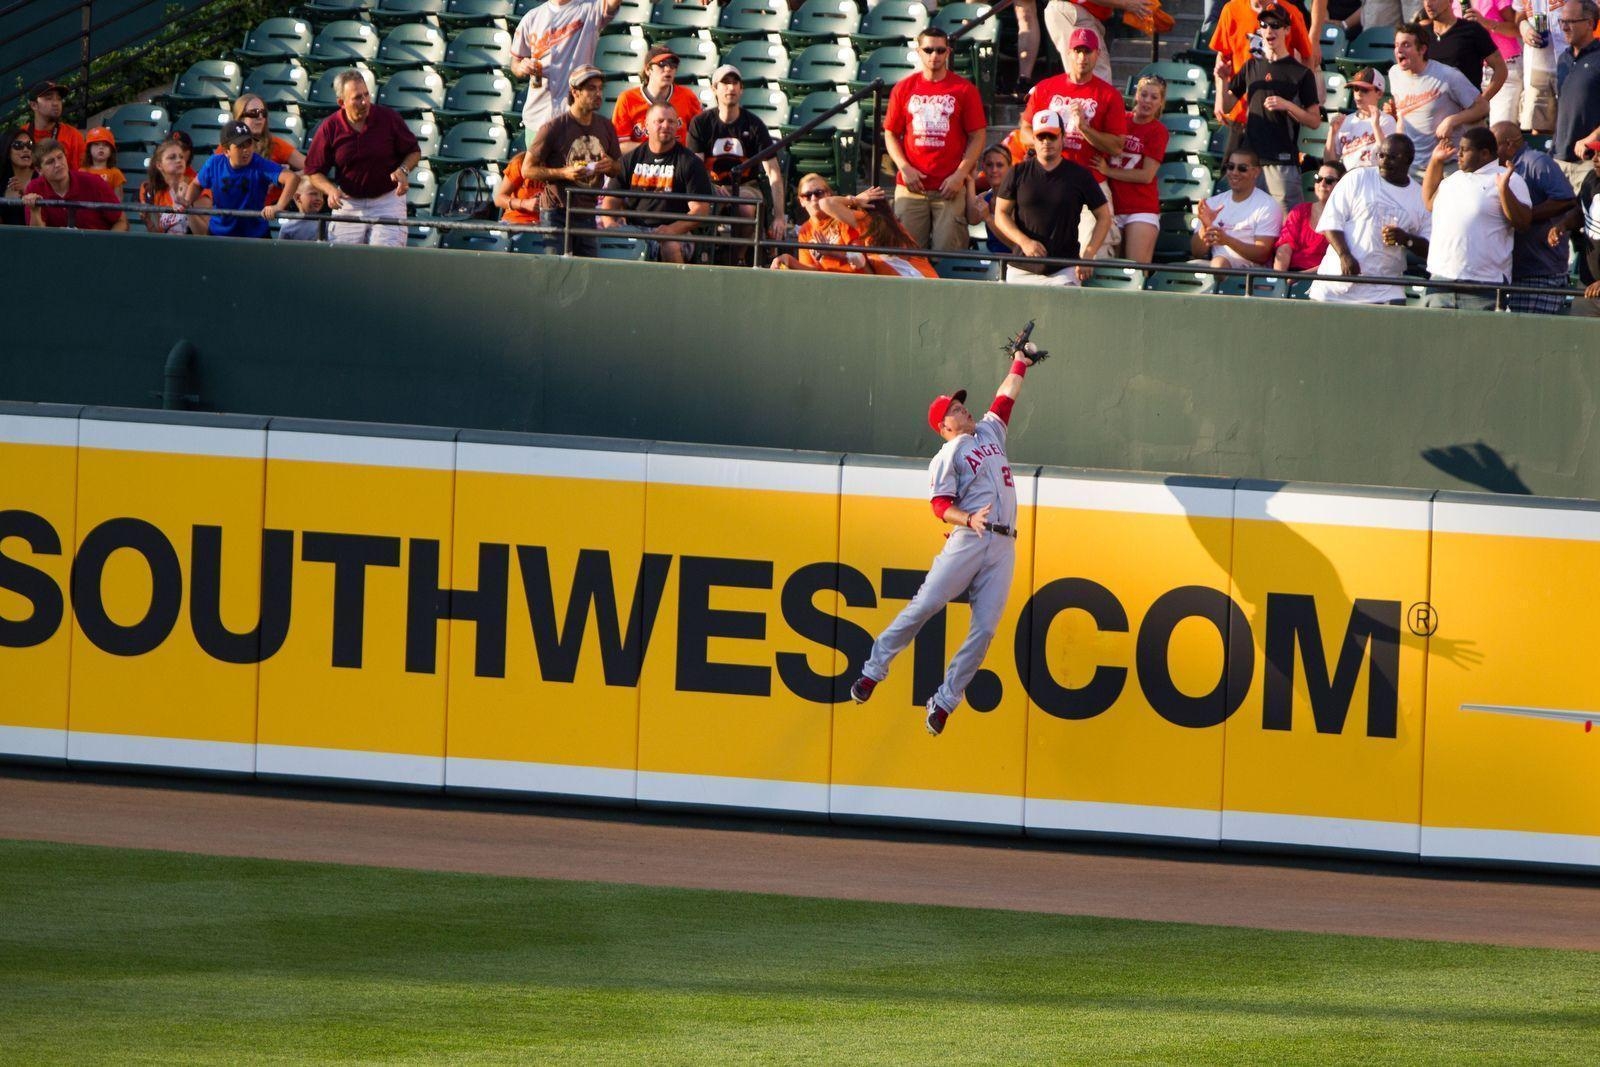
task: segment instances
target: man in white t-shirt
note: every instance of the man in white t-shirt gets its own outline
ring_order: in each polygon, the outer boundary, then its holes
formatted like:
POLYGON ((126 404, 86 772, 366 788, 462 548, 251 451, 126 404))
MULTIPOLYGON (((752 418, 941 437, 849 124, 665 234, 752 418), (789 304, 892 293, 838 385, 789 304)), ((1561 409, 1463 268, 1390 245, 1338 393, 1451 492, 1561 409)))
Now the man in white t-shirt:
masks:
POLYGON ((1426 166, 1437 142, 1452 143, 1461 129, 1481 120, 1488 114, 1489 101, 1459 70, 1426 57, 1431 32, 1418 24, 1408 23, 1397 27, 1394 46, 1395 64, 1389 71, 1389 85, 1398 118, 1398 131, 1411 137, 1416 149, 1413 177, 1421 178, 1420 168, 1426 166))
POLYGON ((1216 267, 1242 268, 1268 266, 1271 261, 1274 243, 1282 227, 1284 212, 1277 200, 1256 185, 1260 172, 1259 158, 1252 149, 1239 148, 1230 153, 1224 167, 1229 191, 1208 198, 1202 202, 1197 213, 1199 225, 1191 241, 1191 250, 1197 262, 1216 267))
MULTIPOLYGON (((1528 227, 1532 217, 1530 192, 1523 178, 1498 163, 1496 138, 1486 127, 1474 127, 1461 133, 1459 150, 1443 140, 1434 149, 1423 180, 1423 200, 1435 217, 1426 264, 1431 278, 1436 281, 1504 282, 1510 280, 1514 232, 1528 227), (1459 162, 1458 172, 1445 176, 1443 166, 1454 156, 1459 162)), ((1425 297, 1425 306, 1461 309, 1492 310, 1497 306, 1494 292, 1434 292, 1425 297)))
MULTIPOLYGON (((1406 268, 1406 251, 1427 255, 1433 219, 1424 203, 1420 184, 1408 175, 1415 155, 1411 140, 1403 135, 1389 135, 1378 148, 1376 166, 1350 171, 1333 189, 1316 228, 1328 238, 1329 248, 1317 271, 1321 275, 1400 277, 1406 268)), ((1318 280, 1311 284, 1308 295, 1315 301, 1381 304, 1404 304, 1404 292, 1401 286, 1318 280)))
POLYGON ((515 77, 532 79, 522 113, 526 141, 531 144, 541 127, 564 108, 568 83, 572 71, 593 61, 600 32, 620 10, 621 0, 548 0, 528 12, 518 24, 509 49, 513 59, 509 69, 515 77), (552 95, 552 85, 559 97, 552 95))

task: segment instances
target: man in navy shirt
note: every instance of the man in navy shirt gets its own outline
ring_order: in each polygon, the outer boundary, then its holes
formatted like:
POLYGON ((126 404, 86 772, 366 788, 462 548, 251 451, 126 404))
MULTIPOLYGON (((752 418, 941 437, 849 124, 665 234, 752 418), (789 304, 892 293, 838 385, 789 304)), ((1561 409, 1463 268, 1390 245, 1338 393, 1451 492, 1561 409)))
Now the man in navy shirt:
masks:
MULTIPOLYGON (((1547 153, 1528 147, 1516 122, 1504 121, 1490 127, 1497 141, 1499 163, 1523 177, 1530 191, 1532 211, 1530 226, 1513 234, 1512 281, 1516 284, 1563 291, 1568 285, 1568 243, 1563 238, 1552 244, 1549 239, 1552 220, 1564 217, 1576 202, 1572 186, 1556 163, 1547 153)), ((1560 294, 1508 293, 1508 310, 1559 315, 1565 300, 1560 294)))

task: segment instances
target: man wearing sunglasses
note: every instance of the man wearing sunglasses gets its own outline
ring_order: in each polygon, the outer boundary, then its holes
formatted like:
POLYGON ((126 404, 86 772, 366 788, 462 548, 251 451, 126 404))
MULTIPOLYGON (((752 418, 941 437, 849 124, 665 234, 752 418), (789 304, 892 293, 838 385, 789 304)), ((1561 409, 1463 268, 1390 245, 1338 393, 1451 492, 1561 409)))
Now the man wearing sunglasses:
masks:
POLYGON ((512 59, 510 70, 515 77, 531 79, 522 114, 526 138, 530 142, 545 123, 559 112, 558 95, 566 95, 572 73, 578 68, 592 63, 600 33, 620 10, 621 0, 547 0, 532 8, 518 23, 509 49, 512 59))
MULTIPOLYGON (((1051 110, 1040 110, 1031 120, 1035 146, 1035 155, 1010 169, 995 196, 995 225, 1002 235, 1024 255, 1031 258, 1096 259, 1111 230, 1113 217, 1109 202, 1088 169, 1062 157, 1063 124, 1060 114, 1051 110), (1092 212, 1094 226, 1088 243, 1080 248, 1077 220, 1085 210, 1092 212)), ((1074 286, 1088 280, 1093 268, 1051 266, 1013 263, 1006 266, 1005 280, 1010 283, 1074 286)))
POLYGON ((1302 189, 1298 163, 1300 130, 1320 128, 1322 121, 1315 73, 1289 55, 1287 42, 1290 20, 1283 7, 1273 7, 1260 14, 1263 55, 1253 58, 1228 79, 1217 83, 1217 111, 1229 114, 1240 101, 1246 102, 1246 120, 1238 142, 1254 150, 1262 164, 1262 178, 1267 192, 1287 210, 1302 202, 1302 189))
POLYGON ((987 119, 981 95, 974 84, 949 69, 950 42, 944 30, 931 26, 920 33, 915 41, 919 70, 903 78, 891 91, 883 127, 885 148, 898 169, 894 199, 894 215, 919 246, 942 250, 964 250, 969 244, 964 195, 966 178, 975 168, 985 142, 987 119))
POLYGON ((678 139, 680 144, 687 145, 687 126, 702 109, 698 96, 693 90, 675 83, 681 60, 667 44, 656 44, 647 51, 641 76, 641 85, 628 88, 617 99, 611 118, 624 154, 647 141, 647 114, 656 105, 669 105, 679 118, 678 139))
POLYGON ((1589 169, 1585 162, 1590 150, 1585 147, 1590 140, 1600 137, 1600 40, 1596 39, 1597 22, 1600 12, 1595 0, 1571 0, 1560 9, 1558 21, 1569 42, 1569 48, 1559 56, 1556 70, 1557 106, 1552 154, 1574 187, 1583 183, 1589 169))
POLYGON ((1276 239, 1281 231, 1285 211, 1276 200, 1258 186, 1260 171, 1259 159, 1252 149, 1241 147, 1231 151, 1224 167, 1228 191, 1208 198, 1199 206, 1200 225, 1191 242, 1191 250, 1197 261, 1217 267, 1261 267, 1270 263, 1276 239))

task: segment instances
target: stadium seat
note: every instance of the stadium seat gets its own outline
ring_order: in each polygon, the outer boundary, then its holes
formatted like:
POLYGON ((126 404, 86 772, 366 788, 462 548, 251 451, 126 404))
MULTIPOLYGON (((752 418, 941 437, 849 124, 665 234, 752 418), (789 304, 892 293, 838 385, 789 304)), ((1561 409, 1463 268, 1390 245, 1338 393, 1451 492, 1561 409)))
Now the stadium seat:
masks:
POLYGON ((319 31, 307 61, 318 67, 345 66, 358 62, 370 63, 377 59, 380 38, 373 24, 358 20, 343 20, 330 23, 319 31))
POLYGON ((603 91, 601 114, 608 115, 613 115, 619 96, 629 88, 632 83, 618 78, 607 79, 603 91))
POLYGON ((560 235, 545 233, 522 231, 510 234, 510 252, 518 254, 532 254, 536 255, 561 254, 560 235))
POLYGON ((1298 139, 1298 149, 1302 155, 1311 157, 1317 160, 1322 160, 1330 127, 1326 121, 1317 129, 1300 129, 1298 139))
POLYGON ((1001 264, 996 260, 942 257, 935 264, 935 271, 941 279, 952 280, 983 281, 998 281, 1001 276, 1001 264))
POLYGON ((859 28, 852 36, 858 50, 869 51, 882 46, 912 42, 920 31, 928 25, 930 18, 927 7, 918 0, 881 0, 868 10, 859 28))
POLYGON ((856 79, 859 66, 858 58, 852 46, 846 43, 827 42, 808 46, 792 58, 788 76, 780 80, 780 87, 792 94, 800 94, 831 87, 848 85, 856 79))
POLYGON ((772 84, 785 77, 789 73, 790 59, 787 50, 780 44, 765 40, 746 40, 733 43, 722 56, 722 62, 737 67, 746 86, 772 84))
POLYGON ((260 97, 269 108, 288 103, 300 104, 307 101, 310 87, 310 77, 306 67, 296 60, 264 64, 252 69, 244 81, 240 95, 252 93, 260 97))
POLYGON ((769 35, 780 34, 788 28, 790 13, 785 0, 733 0, 722 7, 717 26, 712 30, 713 38, 722 46, 745 40, 765 40, 769 35))
POLYGON ((446 37, 440 29, 431 25, 416 23, 396 26, 380 42, 375 64, 381 71, 391 71, 434 66, 443 61, 447 48, 446 37))
POLYGON ((508 30, 495 27, 474 27, 466 27, 448 42, 445 58, 437 65, 442 69, 454 71, 499 70, 509 66, 511 34, 508 30))
POLYGON ((440 144, 440 129, 431 112, 426 112, 419 115, 405 117, 404 121, 418 142, 422 158, 429 160, 438 152, 440 144))
POLYGON ((1301 277, 1288 282, 1287 299, 1298 300, 1309 299, 1309 288, 1313 283, 1313 279, 1301 277))
POLYGON ((1155 261, 1159 263, 1172 263, 1190 259, 1193 216, 1186 210, 1163 211, 1160 216, 1160 227, 1154 254, 1155 261))
POLYGON ((212 107, 190 109, 182 113, 172 125, 172 130, 188 135, 193 145, 195 157, 201 157, 215 150, 219 143, 222 125, 231 120, 231 112, 224 108, 212 107))
POLYGON ((622 0, 617 14, 602 32, 603 35, 627 35, 643 37, 643 25, 649 19, 651 8, 649 0, 622 0))
POLYGON ((465 217, 472 214, 487 204, 492 204, 493 189, 498 182, 498 173, 486 173, 475 170, 462 170, 450 174, 439 182, 433 206, 433 215, 440 218, 465 217))
POLYGON ((237 57, 254 62, 280 59, 305 58, 311 50, 313 37, 310 24, 304 19, 289 17, 272 17, 264 20, 248 32, 243 45, 234 52, 237 57))
POLYGON ((470 25, 504 25, 514 13, 514 0, 447 0, 439 17, 447 25, 465 26, 470 25))
POLYGON ((430 19, 437 18, 443 9, 444 0, 379 0, 370 15, 375 22, 385 25, 392 25, 402 23, 422 23, 430 19))
POLYGON ((301 6, 305 12, 320 19, 350 19, 362 17, 374 7, 374 0, 305 0, 301 6))
POLYGON ((292 143, 297 150, 303 150, 307 143, 308 126, 298 107, 294 105, 285 105, 268 113, 269 132, 292 143))
POLYGON ((704 79, 708 81, 719 63, 716 46, 711 39, 695 36, 669 38, 664 43, 678 56, 680 63, 677 81, 682 84, 688 84, 691 79, 704 79))
POLYGON ((646 260, 647 248, 645 242, 639 239, 617 235, 603 235, 596 238, 600 258, 639 261, 646 260))
POLYGON ((1170 134, 1164 160, 1169 161, 1181 161, 1187 159, 1201 160, 1207 156, 1210 148, 1211 132, 1205 120, 1197 115, 1169 112, 1161 115, 1161 121, 1170 134))
POLYGON ((174 105, 192 106, 233 101, 239 94, 244 73, 238 64, 228 60, 205 60, 193 64, 178 77, 173 88, 164 98, 170 108, 174 105))
MULTIPOLYGON (((1322 66, 1325 70, 1332 65, 1336 65, 1338 59, 1346 50, 1348 43, 1347 33, 1344 27, 1330 20, 1323 25, 1320 35, 1320 44, 1322 59, 1322 66)), ((1392 64, 1392 53, 1387 61, 1392 64)))
POLYGON ((1282 277, 1252 276, 1231 276, 1217 278, 1214 291, 1220 295, 1245 296, 1247 279, 1250 284, 1250 297, 1286 298, 1288 294, 1288 283, 1282 277))
POLYGON ((1083 283, 1084 288, 1110 289, 1130 291, 1144 288, 1145 272, 1139 268, 1125 267, 1118 268, 1101 266, 1096 268, 1094 273, 1089 280, 1083 283))
POLYGON ((1348 85, 1348 75, 1337 71, 1324 71, 1322 76, 1325 89, 1324 112, 1329 113, 1347 111, 1353 109, 1353 95, 1348 85))
POLYGON ((444 232, 440 242, 440 248, 455 250, 464 250, 484 252, 507 252, 510 247, 510 238, 508 232, 496 230, 475 230, 452 229, 444 232))
POLYGON ((452 120, 510 115, 515 98, 515 93, 511 80, 505 73, 497 72, 477 72, 465 74, 449 87, 443 104, 437 111, 438 118, 452 120))
POLYGON ((483 120, 469 120, 457 124, 446 131, 437 151, 430 157, 436 169, 449 169, 505 162, 509 156, 509 134, 504 124, 483 120))
POLYGON ((514 24, 519 23, 523 17, 547 0, 516 0, 513 7, 511 19, 514 24))
POLYGON ((791 50, 826 41, 846 41, 859 30, 861 19, 860 12, 853 0, 806 0, 794 13, 787 30, 783 31, 782 38, 791 50))
POLYGON ((1209 194, 1215 179, 1209 167, 1199 163, 1175 162, 1162 164, 1158 169, 1156 178, 1159 198, 1163 207, 1174 206, 1184 206, 1195 203, 1209 194))
POLYGON ((171 127, 171 120, 166 109, 159 104, 136 103, 119 106, 101 123, 111 130, 120 150, 130 151, 140 148, 152 148, 164 139, 171 127))
POLYGON ((789 96, 780 89, 769 87, 746 88, 741 100, 741 108, 756 114, 774 133, 789 120, 790 108, 789 96))
POLYGON ((375 75, 365 63, 357 63, 348 68, 343 67, 330 69, 320 74, 312 84, 305 100, 301 105, 302 113, 313 118, 325 117, 340 107, 334 84, 336 77, 346 69, 355 69, 361 72, 368 84, 369 89, 376 97, 377 85, 375 75))
POLYGON ((409 210, 414 214, 431 213, 437 192, 437 178, 428 161, 424 159, 415 166, 409 175, 406 202, 409 210))
POLYGON ((1209 291, 1212 279, 1212 275, 1191 271, 1157 270, 1151 272, 1144 286, 1145 291, 1196 294, 1209 291))
POLYGON ((1395 30, 1394 26, 1373 26, 1364 28, 1353 40, 1348 42, 1343 52, 1336 60, 1338 69, 1348 77, 1365 67, 1372 66, 1384 71, 1394 64, 1394 49, 1395 30))
POLYGON ((441 240, 439 231, 433 226, 418 223, 410 225, 406 228, 406 245, 413 248, 420 247, 435 248, 439 246, 441 240))
POLYGON ((646 37, 653 41, 705 31, 707 35, 716 27, 720 12, 716 3, 703 5, 699 0, 656 0, 651 10, 650 16, 642 27, 646 37))
POLYGON ((599 39, 592 64, 606 74, 608 80, 615 78, 631 79, 637 77, 643 68, 648 45, 643 38, 626 35, 606 35, 599 39))
POLYGON ((377 95, 377 102, 405 115, 414 115, 438 110, 444 106, 446 88, 442 76, 431 68, 396 71, 383 82, 377 95))
POLYGON ((1138 79, 1146 75, 1157 75, 1167 82, 1166 110, 1171 111, 1181 110, 1185 105, 1197 105, 1210 108, 1214 91, 1212 76, 1209 70, 1192 63, 1166 61, 1148 64, 1129 80, 1127 93, 1131 96, 1138 79))
MULTIPOLYGON (((940 7, 930 23, 953 35, 967 23, 974 22, 989 11, 989 5, 978 3, 950 3, 940 7)), ((1000 23, 999 18, 990 18, 964 34, 956 42, 957 49, 981 42, 993 43, 997 40, 1000 23)))
POLYGON ((906 76, 918 69, 913 47, 900 44, 891 44, 876 49, 864 57, 858 68, 857 80, 851 84, 852 89, 862 88, 876 79, 882 79, 886 88, 885 92, 906 76))

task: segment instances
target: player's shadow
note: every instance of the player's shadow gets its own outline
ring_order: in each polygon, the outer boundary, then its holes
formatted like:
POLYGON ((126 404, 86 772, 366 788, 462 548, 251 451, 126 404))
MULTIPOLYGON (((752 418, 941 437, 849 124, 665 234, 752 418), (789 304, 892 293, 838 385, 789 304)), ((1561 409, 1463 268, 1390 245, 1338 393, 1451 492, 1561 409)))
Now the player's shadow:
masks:
POLYGON ((1421 455, 1426 462, 1447 474, 1471 485, 1493 493, 1532 495, 1532 491, 1521 478, 1515 466, 1509 465, 1497 450, 1480 440, 1472 444, 1461 444, 1424 449, 1421 455))

